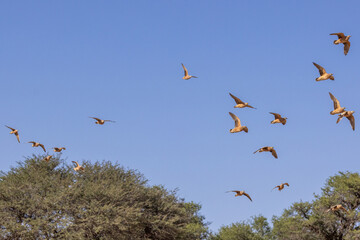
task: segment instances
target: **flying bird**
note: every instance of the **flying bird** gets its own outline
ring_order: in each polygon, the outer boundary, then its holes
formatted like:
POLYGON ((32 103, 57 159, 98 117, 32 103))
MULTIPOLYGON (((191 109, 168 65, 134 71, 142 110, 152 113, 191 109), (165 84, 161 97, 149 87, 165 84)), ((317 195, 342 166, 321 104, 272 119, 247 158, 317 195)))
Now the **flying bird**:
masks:
POLYGON ((337 35, 338 37, 338 39, 334 41, 334 44, 337 45, 341 43, 345 44, 344 45, 344 55, 346 56, 350 48, 350 43, 349 38, 350 40, 351 35, 345 36, 344 33, 333 33, 329 35, 337 35))
POLYGON ((230 129, 230 133, 234 133, 244 131, 247 133, 248 133, 248 128, 246 126, 242 126, 241 123, 240 119, 234 114, 230 112, 229 113, 230 115, 235 122, 235 127, 232 129, 230 129))
POLYGON ((188 71, 184 65, 182 63, 182 66, 184 70, 184 75, 183 79, 186 80, 188 80, 192 78, 198 78, 195 76, 190 75, 189 76, 188 71))
POLYGON ((20 143, 19 135, 18 130, 10 127, 6 125, 5 126, 13 131, 10 132, 10 134, 14 134, 16 137, 19 143, 20 143))
POLYGON ((321 66, 317 64, 314 62, 313 61, 314 67, 315 65, 318 70, 319 70, 320 76, 321 77, 316 78, 316 81, 321 81, 329 79, 334 80, 334 77, 332 73, 327 73, 325 69, 321 66))
POLYGON ((332 212, 341 210, 346 212, 347 214, 348 212, 341 204, 337 204, 337 205, 332 206, 327 210, 325 211, 327 212, 332 211, 332 212))
POLYGON ((64 147, 59 147, 61 148, 55 147, 51 149, 54 149, 54 152, 61 152, 62 150, 66 150, 66 148, 64 147))
POLYGON ((329 113, 332 115, 339 114, 344 112, 345 111, 345 107, 341 107, 339 102, 329 91, 329 94, 334 104, 334 110, 329 113))
POLYGON ((272 122, 271 120, 271 124, 280 123, 282 123, 284 125, 286 124, 287 118, 283 118, 280 114, 276 113, 270 112, 270 114, 274 115, 275 118, 272 122))
POLYGON ((46 160, 44 161, 49 162, 51 159, 52 157, 53 156, 49 155, 47 156, 42 160, 46 160))
POLYGON ((353 130, 355 130, 355 119, 353 115, 354 112, 355 114, 355 111, 345 111, 341 113, 338 116, 337 122, 335 123, 339 123, 342 119, 344 117, 346 117, 349 121, 351 125, 353 130))
POLYGON ((31 141, 27 143, 32 143, 32 147, 39 147, 40 146, 44 151, 45 153, 46 151, 46 150, 43 144, 38 143, 38 142, 31 141))
POLYGON ((84 170, 84 169, 81 165, 80 166, 78 162, 75 161, 71 161, 76 164, 76 167, 73 168, 75 171, 84 170))
POLYGON ((99 124, 102 125, 106 122, 113 122, 113 123, 116 121, 108 120, 104 120, 94 117, 88 117, 93 119, 96 120, 95 124, 99 124))
POLYGON ((235 194, 236 192, 235 197, 244 195, 250 199, 250 201, 252 201, 251 197, 244 191, 233 190, 231 191, 226 191, 229 192, 235 192, 235 194))
POLYGON ((253 107, 247 103, 246 103, 242 101, 238 98, 230 93, 228 94, 235 100, 236 104, 234 107, 235 108, 243 108, 248 107, 250 108, 257 109, 253 107))
POLYGON ((283 183, 279 185, 273 188, 273 189, 278 188, 279 191, 283 190, 285 186, 285 185, 289 187, 289 184, 287 183, 283 183))
POLYGON ((252 154, 254 154, 258 152, 271 152, 274 158, 275 156, 276 160, 278 157, 276 152, 274 148, 274 147, 265 146, 267 147, 263 147, 257 150, 252 154))

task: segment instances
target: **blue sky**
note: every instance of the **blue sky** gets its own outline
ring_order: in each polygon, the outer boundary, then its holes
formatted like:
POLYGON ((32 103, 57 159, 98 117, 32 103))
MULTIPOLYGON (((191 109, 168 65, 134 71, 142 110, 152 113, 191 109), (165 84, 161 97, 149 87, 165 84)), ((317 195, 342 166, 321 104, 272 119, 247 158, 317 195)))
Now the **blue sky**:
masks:
POLYGON ((341 171, 358 171, 358 131, 353 132, 346 118, 337 125, 335 116, 331 116, 332 104, 328 92, 332 92, 348 109, 360 112, 359 77, 357 73, 360 58, 359 41, 360 30, 356 24, 360 22, 358 1, 165 1, 1 1, 0 6, 0 94, 1 124, 19 128, 22 144, 18 144, 5 126, 0 132, 1 154, 0 169, 6 171, 24 157, 42 151, 25 142, 33 140, 41 142, 48 148, 59 146, 68 147, 63 155, 68 161, 97 160, 110 160, 139 171, 154 184, 163 184, 170 189, 179 188, 179 196, 202 204, 202 211, 212 230, 217 230, 221 225, 244 220, 258 213, 271 218, 296 201, 313 199, 313 192, 319 193, 327 177, 341 171), (329 36, 333 31, 352 35, 350 52, 345 58, 342 46, 334 46, 335 36, 329 36), (249 133, 230 134, 233 123, 228 111, 234 112, 249 129, 249 133), (319 71, 312 65, 313 61, 325 67, 328 72, 334 73, 335 81, 314 82, 319 71), (234 101, 228 96, 229 91, 259 109, 233 109, 234 101), (269 125, 273 117, 267 112, 277 112, 289 118, 286 125, 269 125), (269 153, 251 154, 262 146, 274 146, 280 158, 275 161, 269 153), (252 204, 247 198, 234 198, 232 193, 224 192, 233 189, 245 190, 253 197, 252 204), (115 120, 115 124, 95 125, 89 116, 115 120), (183 80, 182 62, 199 79, 183 80), (281 192, 269 190, 283 182, 288 182, 291 187, 281 192))

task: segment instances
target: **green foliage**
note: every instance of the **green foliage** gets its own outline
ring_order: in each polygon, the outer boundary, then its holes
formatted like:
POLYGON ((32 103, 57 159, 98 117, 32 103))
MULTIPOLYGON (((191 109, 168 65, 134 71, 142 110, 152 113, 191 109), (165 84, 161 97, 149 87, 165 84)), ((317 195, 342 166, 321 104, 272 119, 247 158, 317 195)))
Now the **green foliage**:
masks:
POLYGON ((220 228, 219 233, 212 237, 213 240, 268 240, 272 239, 271 234, 271 229, 268 222, 266 218, 262 216, 255 216, 248 222, 243 222, 231 224, 230 226, 224 226, 220 228))
POLYGON ((177 197, 175 191, 167 191, 163 186, 148 186, 147 181, 142 175, 132 170, 125 170, 118 165, 110 162, 95 163, 83 162, 84 172, 74 172, 71 166, 67 166, 58 158, 54 158, 49 162, 43 161, 43 156, 34 156, 18 163, 17 168, 12 168, 9 172, 0 174, 0 239, 145 239, 204 239, 207 235, 207 228, 203 216, 199 215, 200 206, 192 202, 188 203, 177 197))
POLYGON ((334 239, 360 239, 359 229, 358 228, 360 221, 359 217, 360 203, 360 177, 358 173, 340 172, 339 174, 329 178, 322 190, 321 195, 315 195, 315 199, 312 203, 307 202, 295 203, 289 209, 285 210, 282 216, 273 218, 274 227, 273 232, 277 239, 313 239, 319 240, 324 239, 329 240, 334 239), (342 204, 349 212, 348 214, 342 211, 332 212, 325 211, 335 204, 342 204))

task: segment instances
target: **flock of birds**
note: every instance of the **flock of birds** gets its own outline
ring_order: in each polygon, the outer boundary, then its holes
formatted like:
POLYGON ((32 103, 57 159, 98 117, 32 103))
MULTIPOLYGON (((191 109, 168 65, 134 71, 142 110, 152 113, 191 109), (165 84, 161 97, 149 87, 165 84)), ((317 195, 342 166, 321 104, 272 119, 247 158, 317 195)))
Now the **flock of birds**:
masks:
MULTIPOLYGON (((338 114, 338 118, 336 123, 339 123, 343 117, 346 117, 350 122, 352 129, 355 130, 355 119, 353 115, 355 111, 345 111, 345 107, 341 107, 340 102, 332 95, 334 94, 329 93, 330 97, 333 102, 334 106, 334 110, 329 113, 332 115, 338 114)), ((329 35, 337 35, 338 39, 334 41, 334 45, 343 44, 344 46, 344 54, 347 55, 350 48, 350 42, 349 40, 351 36, 346 36, 342 33, 333 33, 329 35)), ((230 129, 230 133, 248 132, 248 127, 242 125, 240 120, 233 112, 229 112, 230 116, 231 116, 235 123, 234 128, 230 129)), ((321 66, 315 63, 313 63, 315 67, 319 70, 320 77, 316 78, 316 81, 331 80, 335 79, 332 73, 327 73, 325 69, 321 66)), ((234 108, 247 108, 257 109, 230 93, 229 94, 234 100, 236 104, 234 108)), ((285 125, 287 121, 287 117, 283 117, 277 113, 270 112, 274 117, 275 119, 271 121, 271 124, 282 123, 280 124, 285 125)), ((275 151, 274 147, 266 146, 255 151, 254 154, 258 152, 270 152, 274 158, 278 158, 277 152, 275 151)), ((342 211, 348 212, 342 205, 338 204, 329 208, 326 212, 344 210, 342 211)), ((228 192, 236 192, 235 197, 240 196, 246 196, 251 202, 252 200, 249 194, 244 191, 233 190, 228 192)), ((14 134, 16 137, 18 142, 20 143, 19 130, 5 125, 5 126, 11 130, 10 134, 14 134)), ((195 76, 189 75, 188 71, 184 65, 182 64, 184 71, 184 80, 189 80, 192 78, 198 78, 195 76)), ((93 117, 89 117, 96 120, 95 124, 103 125, 107 122, 115 122, 110 120, 103 120, 99 118, 93 117)), ((85 170, 77 161, 71 161, 75 164, 73 169, 77 172, 85 170)), ((32 145, 32 147, 41 147, 45 153, 46 149, 44 145, 38 142, 33 141, 29 141, 32 145)), ((278 191, 284 190, 285 186, 291 186, 287 183, 282 183, 279 185, 274 187, 273 189, 278 188, 278 191)), ((64 147, 53 147, 54 152, 60 152, 67 149, 64 147)), ((51 160, 52 156, 48 154, 43 160, 47 162, 51 160)))
MULTIPOLYGON (((10 134, 14 134, 16 137, 18 142, 20 143, 20 141, 19 130, 5 125, 5 126, 11 130, 10 133, 10 134)), ((32 147, 41 147, 45 153, 46 151, 45 145, 38 142, 32 141, 27 142, 32 144, 32 147)), ((106 122, 114 122, 116 121, 108 120, 104 120, 94 117, 89 117, 91 118, 95 120, 96 120, 95 124, 103 125, 106 122)), ((71 161, 75 164, 73 169, 76 171, 76 172, 86 170, 77 162, 75 161, 71 161)), ((59 153, 67 149, 64 147, 52 147, 53 151, 59 153)), ((48 162, 51 160, 53 156, 51 155, 47 155, 43 160, 47 162, 48 162)))
MULTIPOLYGON (((345 107, 341 107, 339 100, 336 99, 333 94, 329 92, 330 97, 333 102, 334 110, 329 113, 332 115, 338 114, 338 118, 336 123, 339 123, 345 116, 349 121, 353 130, 355 130, 355 119, 353 115, 355 111, 345 111, 345 107)), ((329 35, 335 35, 339 38, 333 42, 335 45, 342 44, 344 45, 344 55, 346 56, 350 48, 350 35, 347 36, 343 33, 333 33, 329 35)), ((242 125, 240 119, 233 112, 229 112, 230 116, 231 116, 235 123, 234 128, 230 129, 230 133, 236 133, 244 131, 246 133, 248 133, 248 127, 242 125)), ((319 77, 314 80, 318 81, 331 80, 335 80, 335 79, 332 73, 327 73, 325 69, 318 64, 313 62, 314 66, 319 70, 320 77, 319 77)), ((236 104, 234 108, 247 108, 257 109, 237 97, 230 93, 228 94, 232 97, 236 104)), ((274 147, 266 146, 258 149, 253 153, 270 152, 275 159, 279 158, 274 147)), ((285 125, 287 121, 287 117, 283 117, 277 113, 270 112, 274 117, 275 119, 271 121, 271 124, 282 123, 280 124, 285 125)), ((236 193, 234 197, 241 196, 246 196, 251 202, 252 200, 249 194, 244 191, 236 190, 226 191, 236 193)), ((348 212, 341 204, 339 204, 330 207, 326 212, 344 210, 342 211, 348 212)), ((188 71, 184 65, 182 64, 184 71, 184 75, 183 79, 188 80, 192 78, 198 78, 195 76, 189 75, 188 71)), ((278 191, 282 191, 286 186, 291 186, 287 183, 282 183, 274 187, 273 189, 278 188, 278 191)))

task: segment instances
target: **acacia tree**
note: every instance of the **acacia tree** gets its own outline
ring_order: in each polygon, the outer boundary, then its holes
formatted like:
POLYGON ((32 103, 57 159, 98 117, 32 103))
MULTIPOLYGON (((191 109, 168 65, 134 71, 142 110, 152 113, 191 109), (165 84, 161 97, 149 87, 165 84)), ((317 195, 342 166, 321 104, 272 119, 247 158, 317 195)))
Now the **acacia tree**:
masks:
POLYGON ((117 164, 105 161, 92 164, 88 162, 83 162, 84 172, 75 172, 58 157, 53 158, 50 162, 43 161, 43 156, 34 156, 28 158, 6 173, 2 172, 0 178, 0 238, 5 239, 153 239, 204 239, 207 235, 207 225, 204 221, 204 217, 199 214, 200 205, 190 202, 186 202, 176 196, 176 191, 168 191, 162 186, 149 186, 146 179, 140 174, 133 170, 126 170, 117 164))
POLYGON ((212 240, 272 240, 271 228, 266 218, 260 215, 261 216, 255 216, 249 221, 234 223, 228 226, 222 226, 217 234, 211 237, 212 240))
POLYGON ((315 199, 312 203, 306 202, 294 203, 289 209, 285 210, 282 216, 273 218, 274 227, 273 232, 277 239, 300 239, 319 240, 324 239, 328 240, 355 239, 360 239, 360 233, 359 228, 360 220, 359 216, 360 206, 360 177, 358 173, 352 173, 348 172, 344 173, 340 172, 339 174, 329 178, 322 190, 321 195, 315 195, 315 199), (347 213, 343 211, 327 212, 327 209, 336 204, 340 204, 346 208, 349 212, 347 213))

